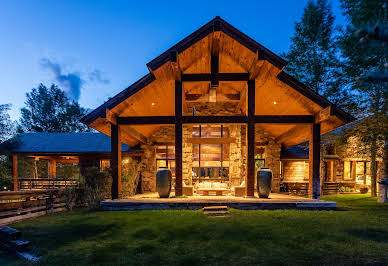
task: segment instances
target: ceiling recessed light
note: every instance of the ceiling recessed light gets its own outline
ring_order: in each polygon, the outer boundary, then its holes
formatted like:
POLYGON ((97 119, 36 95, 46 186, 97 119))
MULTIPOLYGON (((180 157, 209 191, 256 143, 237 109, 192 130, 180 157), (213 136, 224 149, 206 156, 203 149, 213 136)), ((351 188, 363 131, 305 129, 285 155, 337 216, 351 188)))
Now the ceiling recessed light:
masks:
POLYGON ((157 104, 154 102, 152 102, 151 105, 154 106, 157 104))
POLYGON ((275 101, 272 103, 275 105, 278 103, 275 101))

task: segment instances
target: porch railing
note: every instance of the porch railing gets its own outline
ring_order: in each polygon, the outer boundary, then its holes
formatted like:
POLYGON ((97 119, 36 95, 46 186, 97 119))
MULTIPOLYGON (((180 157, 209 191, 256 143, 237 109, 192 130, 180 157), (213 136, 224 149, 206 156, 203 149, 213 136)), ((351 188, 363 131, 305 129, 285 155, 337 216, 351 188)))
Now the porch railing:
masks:
POLYGON ((20 191, 8 191, 0 192, 0 225, 2 225, 24 219, 65 210, 66 208, 65 200, 61 190, 56 189, 54 190, 42 190, 20 191))
POLYGON ((80 180, 76 179, 57 179, 59 178, 52 179, 44 178, 40 178, 38 179, 20 179, 19 182, 19 189, 22 190, 44 189, 60 189, 68 187, 77 186, 80 180))

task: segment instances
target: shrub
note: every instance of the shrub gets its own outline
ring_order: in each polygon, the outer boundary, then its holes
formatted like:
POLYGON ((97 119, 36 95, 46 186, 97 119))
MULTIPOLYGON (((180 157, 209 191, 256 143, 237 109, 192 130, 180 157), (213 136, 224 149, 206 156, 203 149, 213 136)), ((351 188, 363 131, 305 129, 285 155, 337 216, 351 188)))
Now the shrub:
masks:
POLYGON ((125 158, 122 163, 122 170, 121 183, 122 185, 121 196, 125 197, 132 196, 136 193, 136 189, 138 180, 137 181, 138 176, 137 176, 140 165, 137 161, 132 158, 125 158))
POLYGON ((101 171, 96 167, 86 168, 83 176, 84 188, 84 199, 89 209, 98 209, 100 206, 100 202, 106 198, 110 195, 111 183, 111 175, 109 171, 105 170, 101 171))
POLYGON ((346 187, 342 186, 340 187, 339 187, 338 191, 341 192, 345 192, 345 188, 346 187))

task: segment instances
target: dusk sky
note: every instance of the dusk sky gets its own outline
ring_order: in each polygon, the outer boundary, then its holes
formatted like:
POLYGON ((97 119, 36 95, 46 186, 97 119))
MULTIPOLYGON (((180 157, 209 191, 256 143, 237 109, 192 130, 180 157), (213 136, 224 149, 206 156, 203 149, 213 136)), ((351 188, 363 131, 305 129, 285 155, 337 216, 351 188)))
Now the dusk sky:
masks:
MULTIPOLYGON (((146 64, 154 58, 191 33, 218 15, 234 26, 277 54, 288 49, 294 29, 294 23, 301 18, 307 0, 247 1, 115 1, 67 1, 1 0, 0 5, 0 104, 12 103, 11 118, 17 120, 25 100, 25 94, 40 83, 48 86, 56 82, 70 97, 77 98, 83 107, 94 108, 121 91, 148 72, 146 64), (80 93, 72 91, 68 87, 80 88, 80 93)), ((345 22, 337 1, 331 1, 339 25, 345 22)))

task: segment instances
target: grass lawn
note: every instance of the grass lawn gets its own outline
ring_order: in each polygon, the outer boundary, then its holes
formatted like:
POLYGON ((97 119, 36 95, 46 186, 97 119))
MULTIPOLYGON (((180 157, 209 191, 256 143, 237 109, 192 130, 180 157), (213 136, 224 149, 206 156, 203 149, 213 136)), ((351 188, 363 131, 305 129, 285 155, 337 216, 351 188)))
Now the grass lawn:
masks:
MULTIPOLYGON (((323 199, 338 201, 339 211, 308 211, 290 210, 268 211, 247 211, 231 210, 231 216, 226 218, 209 218, 203 215, 201 211, 178 210, 164 211, 137 211, 93 212, 79 210, 40 217, 11 225, 23 232, 24 238, 34 243, 36 253, 42 255, 41 264, 69 265, 74 264, 101 264, 192 265, 196 264, 229 265, 273 264, 388 264, 388 204, 378 204, 375 199, 365 195, 346 195, 342 196, 327 196, 323 199)), ((7 262, 14 263, 18 262, 1 258, 0 264, 7 262)))

